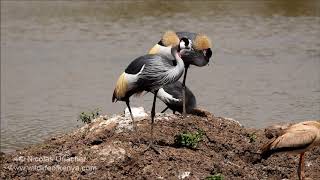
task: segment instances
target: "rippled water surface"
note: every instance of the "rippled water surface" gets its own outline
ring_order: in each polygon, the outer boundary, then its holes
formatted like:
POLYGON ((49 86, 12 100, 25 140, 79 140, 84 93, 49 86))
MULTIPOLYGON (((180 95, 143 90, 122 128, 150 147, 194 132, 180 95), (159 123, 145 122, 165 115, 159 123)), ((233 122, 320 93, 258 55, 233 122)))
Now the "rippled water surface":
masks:
MULTIPOLYGON (((213 58, 209 66, 199 68, 192 66, 189 72, 187 83, 196 95, 199 107, 203 107, 217 115, 236 119, 246 126, 261 127, 280 121, 293 121, 320 118, 320 5, 319 1, 252 1, 235 1, 174 2, 157 4, 157 1, 139 2, 126 1, 122 2, 48 1, 1 1, 1 150, 6 152, 39 142, 47 137, 69 131, 80 125, 76 120, 79 113, 99 106, 103 113, 113 114, 124 111, 125 103, 111 104, 111 98, 115 81, 132 59, 143 54, 158 41, 162 33, 168 29, 206 33, 214 43, 213 58)), ((132 98, 133 104, 137 106, 143 105, 149 112, 153 96, 148 94, 141 98, 132 98)), ((164 108, 162 103, 157 109, 164 108)))

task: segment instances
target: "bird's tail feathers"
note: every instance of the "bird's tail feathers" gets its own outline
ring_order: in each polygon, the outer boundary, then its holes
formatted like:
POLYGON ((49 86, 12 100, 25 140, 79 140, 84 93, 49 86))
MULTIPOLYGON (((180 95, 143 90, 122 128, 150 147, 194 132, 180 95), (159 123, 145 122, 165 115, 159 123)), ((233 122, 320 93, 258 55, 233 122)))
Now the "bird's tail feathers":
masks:
POLYGON ((114 101, 125 97, 128 87, 128 85, 125 75, 125 73, 122 73, 119 78, 116 84, 116 87, 115 87, 112 99, 112 102, 116 102, 114 101))

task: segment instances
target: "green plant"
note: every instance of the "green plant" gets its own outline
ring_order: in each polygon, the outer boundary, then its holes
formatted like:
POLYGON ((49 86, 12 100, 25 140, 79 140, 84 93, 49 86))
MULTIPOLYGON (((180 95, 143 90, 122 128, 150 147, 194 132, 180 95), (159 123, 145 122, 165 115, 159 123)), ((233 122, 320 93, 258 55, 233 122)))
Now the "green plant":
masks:
POLYGON ((254 132, 250 134, 247 134, 248 139, 249 137, 250 143, 251 143, 255 142, 257 138, 257 136, 255 132, 254 132))
POLYGON ((223 180, 224 178, 222 174, 220 173, 216 173, 218 174, 208 176, 204 179, 206 180, 223 180))
POLYGON ((92 120, 96 118, 100 115, 100 111, 102 111, 98 108, 97 108, 93 110, 88 112, 81 112, 77 120, 77 121, 81 121, 86 124, 92 123, 91 122, 92 120))
POLYGON ((198 131, 194 133, 186 132, 181 133, 175 136, 175 144, 179 147, 184 147, 191 148, 195 149, 200 141, 202 140, 204 133, 202 130, 198 130, 198 131))

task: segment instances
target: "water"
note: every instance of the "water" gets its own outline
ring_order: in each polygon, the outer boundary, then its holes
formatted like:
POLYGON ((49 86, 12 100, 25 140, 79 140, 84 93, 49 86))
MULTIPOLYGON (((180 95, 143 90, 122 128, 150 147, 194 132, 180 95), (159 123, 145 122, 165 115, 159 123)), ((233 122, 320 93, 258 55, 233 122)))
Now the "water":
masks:
MULTIPOLYGON (((125 107, 124 103, 111 103, 112 92, 117 78, 134 58, 145 53, 157 42, 164 31, 171 29, 206 33, 212 40, 214 45, 212 62, 207 66, 200 68, 192 66, 188 74, 187 83, 196 95, 199 107, 203 107, 218 116, 231 117, 250 127, 262 127, 278 122, 320 118, 320 7, 319 1, 243 1, 239 2, 223 1, 157 3, 157 1, 139 2, 96 2, 74 1, 1 1, 1 151, 7 152, 40 142, 50 136, 70 131, 80 125, 76 120, 79 113, 99 106, 103 113, 111 114, 122 112, 125 107)), ((153 96, 148 94, 141 98, 132 98, 132 104, 138 106, 143 105, 149 112, 153 96)), ((158 112, 164 107, 163 103, 158 103, 158 112)))

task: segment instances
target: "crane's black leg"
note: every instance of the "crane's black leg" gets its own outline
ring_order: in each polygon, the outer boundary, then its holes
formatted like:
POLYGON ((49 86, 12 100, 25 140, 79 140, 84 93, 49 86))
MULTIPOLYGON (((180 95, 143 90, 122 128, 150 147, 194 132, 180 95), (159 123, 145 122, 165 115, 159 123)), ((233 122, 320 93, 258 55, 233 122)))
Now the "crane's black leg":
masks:
POLYGON ((189 66, 185 66, 184 76, 182 85, 183 85, 182 91, 183 95, 183 110, 182 114, 185 118, 186 114, 186 93, 185 95, 186 87, 185 85, 187 73, 189 66))
POLYGON ((149 145, 145 151, 143 152, 145 152, 151 148, 152 149, 158 154, 160 154, 160 152, 155 148, 153 142, 154 144, 153 131, 154 120, 155 114, 155 109, 156 101, 158 90, 156 90, 154 94, 153 105, 152 104, 151 117, 151 137, 149 145))
POLYGON ((168 106, 163 110, 160 112, 163 113, 170 108, 168 106))
POLYGON ((154 94, 153 104, 151 112, 151 144, 153 144, 153 127, 154 123, 155 111, 156 99, 158 91, 158 89, 154 94))
POLYGON ((127 106, 129 110, 132 121, 133 127, 133 131, 137 130, 136 129, 136 126, 134 122, 134 118, 132 113, 129 101, 129 99, 128 99, 125 101, 127 106))

